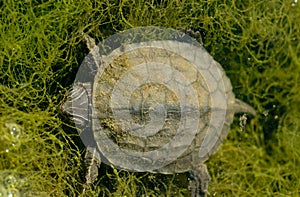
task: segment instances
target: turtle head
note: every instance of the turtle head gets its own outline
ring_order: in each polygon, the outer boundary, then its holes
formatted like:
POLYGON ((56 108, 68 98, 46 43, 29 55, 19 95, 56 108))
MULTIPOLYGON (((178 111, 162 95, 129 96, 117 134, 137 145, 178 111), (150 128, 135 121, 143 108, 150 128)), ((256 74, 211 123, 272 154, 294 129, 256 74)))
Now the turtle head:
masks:
POLYGON ((73 85, 71 89, 68 90, 65 96, 65 100, 63 104, 60 107, 61 111, 66 115, 72 119, 76 125, 77 126, 84 127, 89 121, 90 99, 91 91, 91 87, 90 83, 82 83, 78 82, 73 85))

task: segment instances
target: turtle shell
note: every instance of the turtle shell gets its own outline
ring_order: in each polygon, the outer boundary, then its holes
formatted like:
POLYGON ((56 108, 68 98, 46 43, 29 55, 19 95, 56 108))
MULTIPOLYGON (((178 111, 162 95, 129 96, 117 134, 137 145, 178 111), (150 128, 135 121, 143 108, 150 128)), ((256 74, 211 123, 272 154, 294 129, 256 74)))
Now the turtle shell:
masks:
POLYGON ((169 29, 147 28, 138 28, 133 30, 128 30, 101 43, 91 50, 90 54, 86 57, 77 75, 75 85, 81 88, 73 88, 73 93, 71 101, 73 118, 83 141, 86 146, 96 147, 101 156, 101 161, 119 168, 135 171, 145 171, 165 173, 183 172, 191 170, 195 166, 207 160, 211 154, 215 152, 227 135, 235 112, 243 111, 255 114, 254 110, 246 104, 236 99, 233 93, 231 84, 220 64, 215 61, 203 47, 190 37, 169 29))

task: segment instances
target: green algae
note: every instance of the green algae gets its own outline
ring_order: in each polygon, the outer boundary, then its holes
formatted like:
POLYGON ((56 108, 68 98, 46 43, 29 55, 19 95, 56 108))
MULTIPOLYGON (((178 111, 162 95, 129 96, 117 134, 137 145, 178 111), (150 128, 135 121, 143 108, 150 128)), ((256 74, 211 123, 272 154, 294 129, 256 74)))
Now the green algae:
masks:
POLYGON ((45 195, 56 196, 183 196, 189 195, 187 182, 184 175, 161 175, 130 173, 102 166, 98 182, 83 190, 84 178, 84 166, 81 156, 84 149, 72 124, 59 114, 59 106, 62 102, 65 91, 71 85, 81 61, 88 52, 82 41, 80 32, 84 31, 100 41, 119 31, 133 27, 150 25, 171 27, 177 29, 190 28, 201 33, 204 46, 224 68, 232 83, 237 97, 251 104, 257 109, 258 114, 255 118, 247 120, 244 130, 240 132, 238 115, 227 139, 216 154, 207 162, 212 179, 208 189, 213 196, 298 196, 300 185, 300 171, 298 167, 300 158, 299 99, 300 84, 299 80, 300 66, 300 28, 299 24, 300 6, 293 1, 262 0, 252 1, 177 1, 80 1, 21 1, 5 0, 1 5, 0 48, 0 130, 1 134, 0 139, 0 188, 2 193, 5 176, 12 174, 23 182, 14 188, 29 196, 45 195), (19 131, 16 136, 15 129, 19 131))

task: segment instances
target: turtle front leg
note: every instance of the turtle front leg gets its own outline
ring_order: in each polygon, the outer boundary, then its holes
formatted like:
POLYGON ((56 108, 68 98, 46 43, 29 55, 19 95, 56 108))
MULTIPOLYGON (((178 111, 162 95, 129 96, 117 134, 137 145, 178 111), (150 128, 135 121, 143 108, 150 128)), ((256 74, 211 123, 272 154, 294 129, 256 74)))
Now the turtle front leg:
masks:
POLYGON ((211 178, 208 172, 207 168, 205 164, 200 164, 200 165, 192 169, 190 173, 191 177, 190 181, 189 182, 190 186, 191 194, 192 197, 205 197, 208 192, 208 183, 210 182, 211 178))
POLYGON ((98 176, 98 170, 100 167, 101 162, 101 158, 98 151, 97 151, 96 147, 87 147, 86 153, 85 156, 86 174, 85 178, 86 180, 86 181, 85 185, 87 186, 94 182, 98 176))

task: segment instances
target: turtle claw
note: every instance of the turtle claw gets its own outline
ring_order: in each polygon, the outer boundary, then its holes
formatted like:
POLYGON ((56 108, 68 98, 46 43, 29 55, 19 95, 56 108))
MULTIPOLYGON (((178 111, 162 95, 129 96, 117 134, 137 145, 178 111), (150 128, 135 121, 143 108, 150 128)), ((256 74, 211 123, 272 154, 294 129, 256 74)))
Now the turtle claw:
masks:
POLYGON ((192 169, 192 171, 190 171, 191 178, 189 182, 190 186, 191 193, 191 197, 205 197, 208 193, 208 183, 210 182, 211 178, 208 172, 207 168, 205 164, 200 164, 200 165, 192 169))

